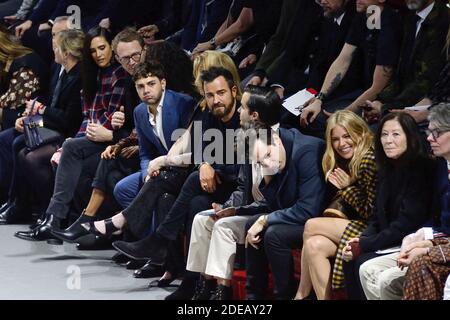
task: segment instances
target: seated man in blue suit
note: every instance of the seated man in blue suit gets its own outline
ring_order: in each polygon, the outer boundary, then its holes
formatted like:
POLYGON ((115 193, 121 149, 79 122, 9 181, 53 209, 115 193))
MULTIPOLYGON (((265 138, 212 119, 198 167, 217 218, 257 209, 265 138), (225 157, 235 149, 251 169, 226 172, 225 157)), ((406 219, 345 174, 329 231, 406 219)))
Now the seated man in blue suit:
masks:
MULTIPOLYGON (((139 96, 143 102, 134 109, 134 118, 139 148, 139 154, 141 171, 128 177, 129 183, 138 188, 147 174, 148 165, 151 160, 166 154, 173 144, 174 140, 172 136, 175 130, 186 127, 195 106, 195 101, 192 97, 166 89, 166 81, 162 66, 158 63, 146 62, 137 66, 133 79, 139 96)), ((53 229, 52 234, 62 240, 69 242, 75 242, 82 236, 88 234, 87 230, 81 227, 82 223, 96 220, 95 216, 107 193, 109 170, 125 165, 134 149, 129 149, 133 142, 133 135, 108 148, 102 153, 102 160, 98 168, 93 184, 93 190, 90 202, 79 218, 68 229, 60 231, 53 229)))
POLYGON ((252 208, 254 216, 247 221, 246 227, 247 233, 246 242, 249 244, 246 249, 247 295, 248 300, 265 299, 268 285, 269 264, 274 282, 274 294, 276 299, 292 299, 295 293, 294 266, 291 250, 295 248, 301 248, 304 225, 308 219, 319 216, 322 211, 322 205, 325 193, 325 181, 321 171, 321 161, 324 149, 324 142, 317 138, 304 135, 295 129, 288 130, 281 128, 277 133, 272 133, 270 139, 257 141, 255 145, 256 160, 261 163, 264 170, 263 182, 260 187, 266 202, 252 208))

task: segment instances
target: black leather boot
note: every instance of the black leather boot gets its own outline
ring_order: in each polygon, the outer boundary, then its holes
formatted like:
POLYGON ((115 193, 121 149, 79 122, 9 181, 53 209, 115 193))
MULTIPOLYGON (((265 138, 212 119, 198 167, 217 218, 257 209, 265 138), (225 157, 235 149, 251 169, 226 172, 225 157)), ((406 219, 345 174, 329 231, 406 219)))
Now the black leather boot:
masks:
POLYGON ((169 295, 165 297, 165 300, 191 300, 195 294, 196 284, 199 279, 199 277, 198 273, 188 272, 187 271, 178 289, 169 295))
POLYGON ((83 212, 80 216, 71 226, 64 230, 60 230, 52 229, 51 232, 52 235, 61 240, 71 243, 76 243, 79 238, 90 233, 86 229, 81 226, 82 223, 94 221, 95 217, 85 215, 83 210, 83 212))
POLYGON ((207 280, 202 276, 201 275, 199 279, 197 282, 194 295, 191 300, 210 300, 211 298, 214 294, 216 290, 217 286, 217 280, 215 279, 211 279, 207 280))
POLYGON ((218 284, 216 289, 214 293, 211 297, 210 300, 232 300, 233 296, 232 288, 222 285, 218 284))
POLYGON ((54 228, 60 229, 62 223, 61 219, 56 217, 53 215, 49 215, 42 224, 33 229, 29 231, 18 231, 13 235, 23 240, 36 241, 41 241, 45 240, 54 239, 50 232, 51 229, 54 228))

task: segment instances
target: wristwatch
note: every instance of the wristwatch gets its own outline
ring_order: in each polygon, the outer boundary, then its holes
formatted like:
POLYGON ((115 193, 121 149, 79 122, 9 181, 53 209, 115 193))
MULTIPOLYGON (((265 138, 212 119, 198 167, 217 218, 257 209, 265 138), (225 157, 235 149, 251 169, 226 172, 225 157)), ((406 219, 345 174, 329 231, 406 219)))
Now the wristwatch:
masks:
POLYGON ((323 92, 319 92, 315 97, 317 99, 321 101, 323 101, 325 98, 325 94, 323 92))
POLYGON ((213 48, 216 48, 216 40, 214 36, 209 42, 212 47, 213 45, 213 48))

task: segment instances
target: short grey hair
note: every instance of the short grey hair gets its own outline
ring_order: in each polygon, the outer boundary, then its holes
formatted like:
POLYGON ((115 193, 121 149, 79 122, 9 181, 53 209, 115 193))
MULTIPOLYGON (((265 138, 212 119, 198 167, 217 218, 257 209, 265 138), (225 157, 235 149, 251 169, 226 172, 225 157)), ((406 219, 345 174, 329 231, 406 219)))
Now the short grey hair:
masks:
POLYGON ((450 105, 449 101, 444 103, 440 103, 430 108, 428 118, 429 122, 432 122, 436 124, 439 129, 444 130, 450 130, 450 105))

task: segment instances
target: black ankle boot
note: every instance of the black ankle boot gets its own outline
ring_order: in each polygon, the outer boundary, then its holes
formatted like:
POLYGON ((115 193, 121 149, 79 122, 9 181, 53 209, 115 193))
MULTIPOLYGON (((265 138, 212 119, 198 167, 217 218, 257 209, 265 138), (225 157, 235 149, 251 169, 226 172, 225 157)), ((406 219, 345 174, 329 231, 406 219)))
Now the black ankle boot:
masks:
POLYGON ((82 227, 88 232, 100 237, 110 238, 113 234, 114 235, 121 233, 121 229, 115 226, 112 221, 112 218, 107 219, 103 220, 105 225, 105 232, 104 234, 98 231, 96 227, 95 226, 94 221, 86 222, 81 224, 82 227))
POLYGON ((60 229, 62 224, 62 220, 54 215, 49 215, 42 224, 38 226, 32 230, 28 231, 18 231, 13 235, 23 240, 36 241, 40 241, 44 240, 55 239, 50 232, 52 228, 56 228, 60 229))
POLYGON ((214 293, 211 297, 210 300, 232 300, 232 289, 233 288, 218 284, 216 289, 214 293))
POLYGON ((193 297, 195 293, 196 284, 199 278, 197 273, 187 272, 180 285, 176 291, 165 297, 165 300, 191 300, 193 297))
POLYGON ((95 217, 85 215, 83 210, 83 212, 80 216, 71 226, 64 230, 60 230, 52 229, 51 232, 52 235, 61 240, 71 243, 76 243, 78 238, 79 238, 90 233, 80 225, 83 223, 90 222, 95 220, 95 217))
POLYGON ((194 295, 191 300, 210 300, 212 296, 216 290, 217 286, 217 282, 216 279, 213 279, 207 280, 203 277, 200 277, 200 278, 197 282, 194 295))

